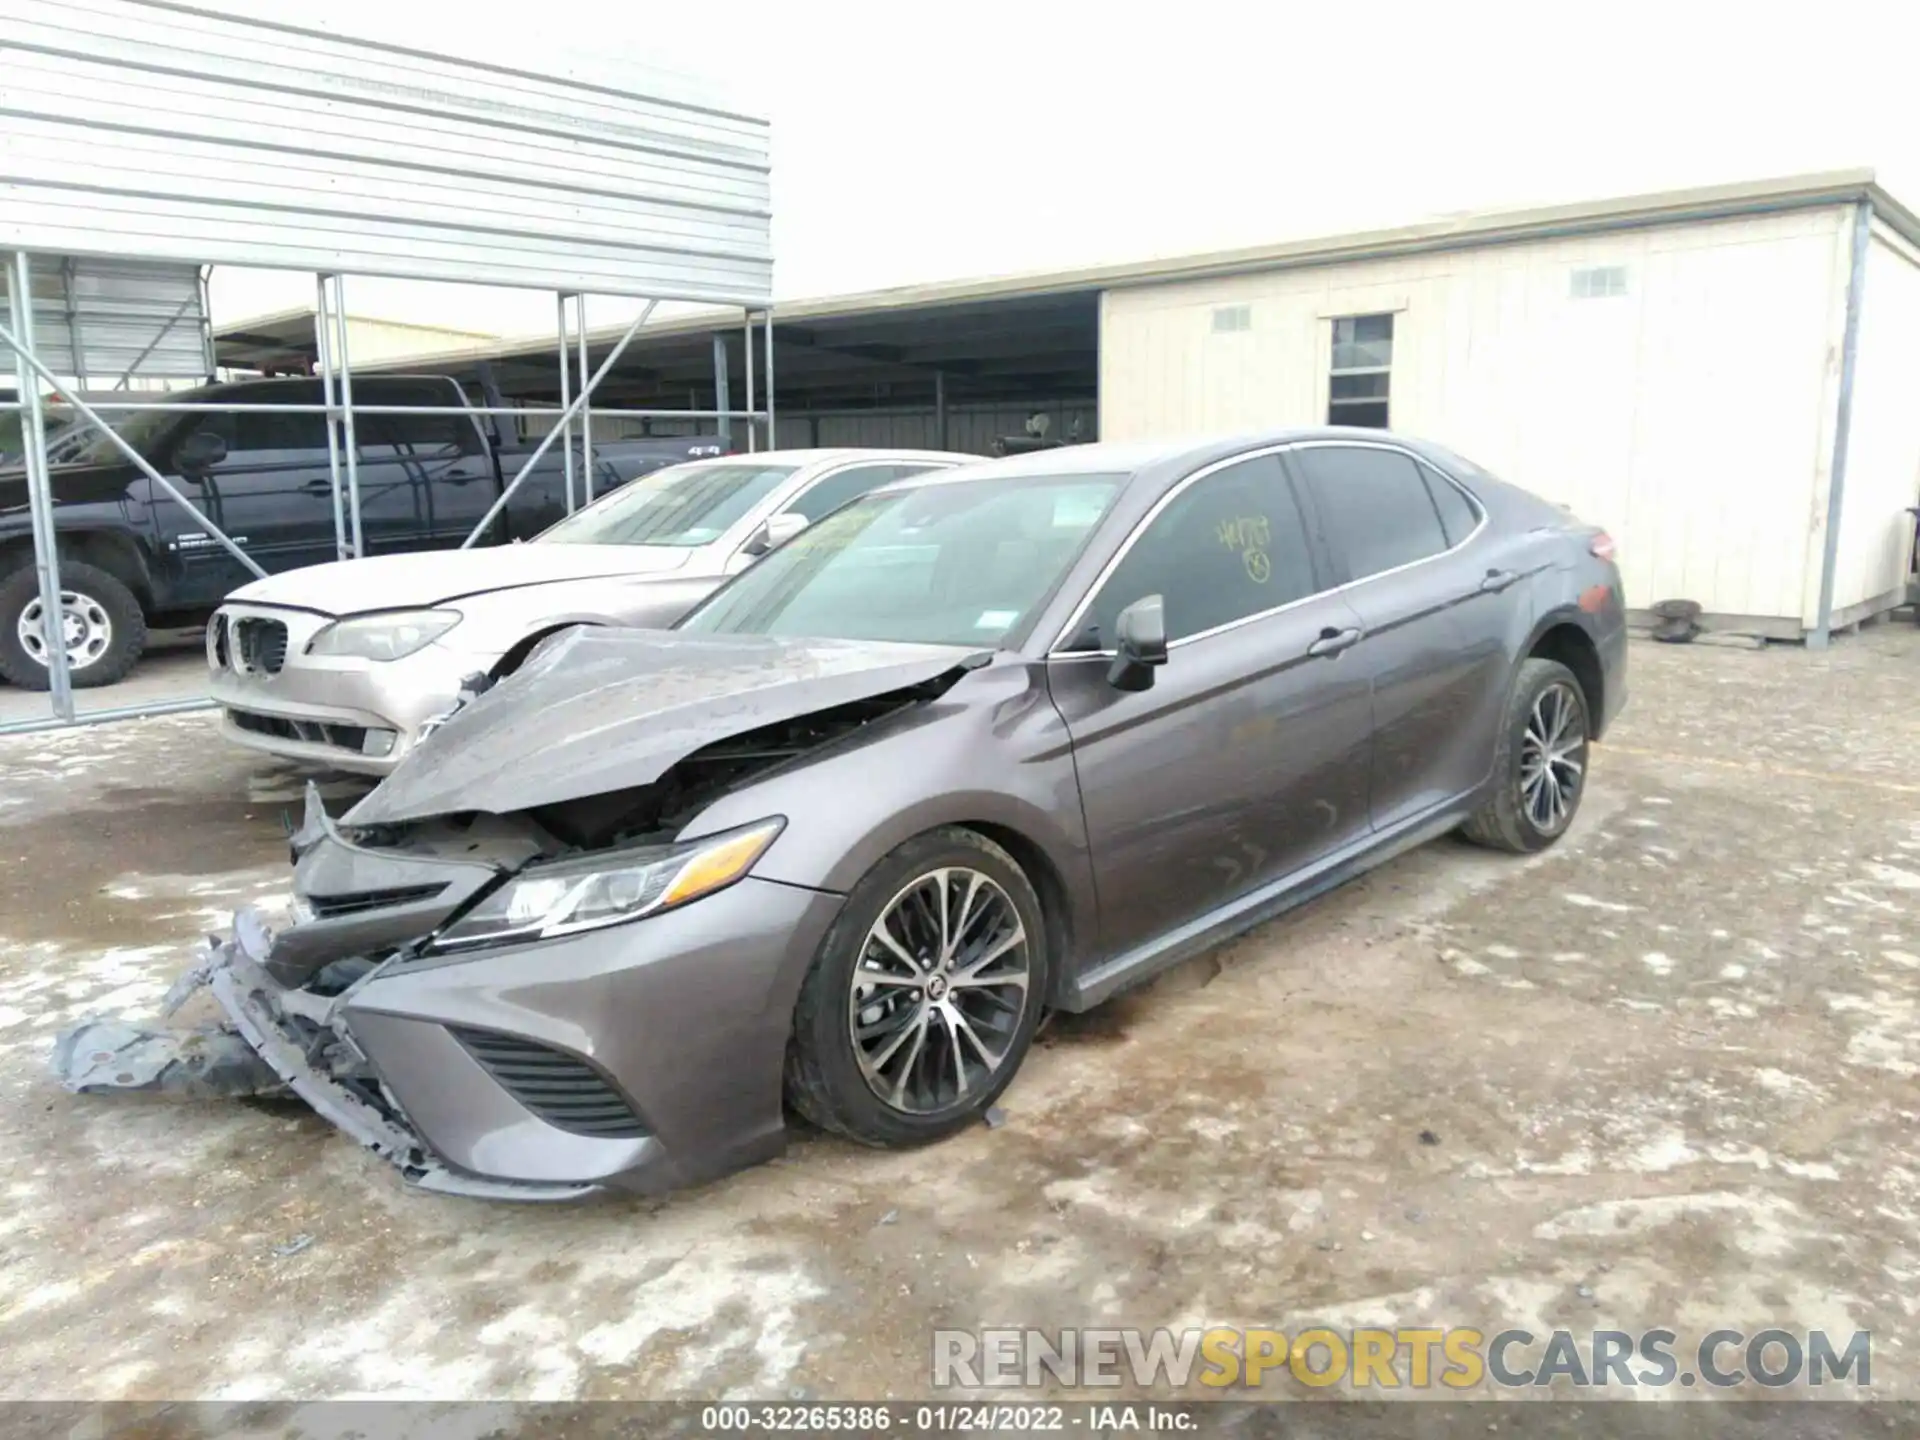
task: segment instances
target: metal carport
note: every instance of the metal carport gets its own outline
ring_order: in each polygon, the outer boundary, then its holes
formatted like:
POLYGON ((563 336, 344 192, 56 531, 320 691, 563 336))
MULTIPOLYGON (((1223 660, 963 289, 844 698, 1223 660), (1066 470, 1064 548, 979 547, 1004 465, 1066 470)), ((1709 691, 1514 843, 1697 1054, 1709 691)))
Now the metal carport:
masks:
MULTIPOLYGON (((328 416, 340 553, 359 550, 356 444, 343 277, 353 274, 549 290, 557 295, 559 338, 546 349, 559 402, 537 417, 560 434, 577 419, 591 457, 592 396, 655 304, 664 301, 726 306, 750 318, 771 302, 769 127, 764 119, 672 97, 155 0, 69 0, 57 8, 0 0, 0 65, 10 96, 0 118, 0 244, 14 298, 0 340, 15 356, 28 449, 26 470, 55 724, 148 711, 75 712, 67 670, 54 506, 46 458, 42 394, 72 381, 51 342, 70 319, 42 293, 37 277, 79 261, 129 265, 141 273, 217 264, 313 272, 318 278, 315 353, 326 383, 324 407, 328 416), (645 300, 640 316, 596 356, 567 335, 569 301, 582 317, 594 293, 645 300)), ((73 406, 248 570, 260 567, 171 480, 111 433, 103 412, 194 409, 186 401, 88 405, 73 406)), ((670 419, 770 421, 771 374, 759 393, 748 379, 745 407, 676 408, 670 419)))

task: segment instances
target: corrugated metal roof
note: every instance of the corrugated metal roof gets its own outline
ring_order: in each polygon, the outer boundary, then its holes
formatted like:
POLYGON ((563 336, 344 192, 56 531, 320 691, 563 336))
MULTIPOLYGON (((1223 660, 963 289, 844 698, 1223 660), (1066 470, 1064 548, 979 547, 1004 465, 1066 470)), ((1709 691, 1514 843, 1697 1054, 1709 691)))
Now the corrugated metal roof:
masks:
MULTIPOLYGON (((53 372, 109 387, 122 377, 207 379, 212 370, 199 268, 193 265, 162 265, 117 260, 41 258, 32 267, 33 312, 37 354, 53 372)), ((5 294, 0 291, 0 324, 14 328, 5 294)))
MULTIPOLYGON (((1908 240, 1920 246, 1920 217, 1883 189, 1871 169, 1853 169, 1535 208, 1451 216, 1388 229, 1284 241, 1262 246, 1051 271, 976 278, 780 302, 777 315, 781 326, 902 311, 1085 292, 1490 245, 1656 225, 1700 222, 1745 215, 1870 200, 1878 217, 1908 240)), ((528 337, 431 356, 437 370, 452 362, 544 354, 554 344, 549 337, 528 337)), ((641 338, 703 333, 738 322, 715 314, 689 314, 646 326, 641 338)), ((621 337, 624 325, 590 330, 590 344, 603 345, 621 337)))
POLYGON ((0 248, 471 282, 763 307, 771 294, 769 127, 765 120, 679 100, 610 89, 553 76, 150 0, 0 0, 0 68, 8 97, 0 119, 0 248))

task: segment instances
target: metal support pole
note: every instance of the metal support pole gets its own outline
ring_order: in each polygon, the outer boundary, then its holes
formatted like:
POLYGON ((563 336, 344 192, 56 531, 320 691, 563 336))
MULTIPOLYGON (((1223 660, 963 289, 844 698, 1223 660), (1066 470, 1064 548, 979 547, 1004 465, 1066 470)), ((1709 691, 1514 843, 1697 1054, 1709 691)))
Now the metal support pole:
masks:
POLYGON ((199 328, 205 369, 208 383, 214 383, 218 378, 218 366, 217 347, 213 337, 210 294, 210 266, 200 266, 198 277, 198 291, 200 306, 200 319, 199 328))
POLYGON ((1843 336, 1839 390, 1816 618, 1806 643, 1810 649, 1824 649, 1830 644, 1834 596, 1859 343, 1860 320, 1871 235, 1872 203, 1863 199, 1856 205, 1843 336))
POLYGON ((724 335, 716 330, 712 338, 714 381, 716 398, 714 407, 719 416, 718 431, 722 444, 730 448, 732 439, 732 430, 729 397, 728 362, 724 335))
POLYGON ((338 342, 337 361, 339 368, 340 399, 343 415, 344 446, 346 454, 349 527, 354 557, 366 555, 363 530, 357 463, 357 440, 353 407, 352 381, 343 276, 334 275, 334 320, 338 342))
MULTIPOLYGON (((583 492, 586 503, 592 503, 595 497, 592 445, 592 409, 590 400, 582 406, 581 417, 583 492)), ((585 294, 576 295, 579 329, 578 348, 579 380, 584 398, 587 390, 589 371, 587 303, 585 294)))
MULTIPOLYGON (((77 395, 69 394, 66 401, 83 418, 97 428, 116 449, 178 504, 210 536, 256 577, 266 579, 266 572, 211 521, 165 476, 134 448, 89 404, 77 395)), ((58 379, 7 326, 0 326, 0 345, 13 347, 28 367, 51 387, 58 388, 58 379)))
POLYGON ((42 612, 42 626, 53 711, 63 721, 71 722, 74 712, 65 633, 65 620, 52 498, 48 478, 43 406, 38 379, 31 372, 40 366, 33 353, 34 324, 30 258, 25 251, 18 251, 8 272, 9 313, 18 335, 6 337, 15 350, 18 393, 23 404, 22 425, 32 541, 42 612))
MULTIPOLYGON (((154 336, 121 374, 112 388, 116 391, 130 390, 129 382, 139 367, 170 333, 172 329, 193 306, 193 298, 189 297, 168 318, 154 336)), ((209 367, 209 382, 215 378, 210 362, 209 367)), ((203 351, 211 356, 212 351, 203 344, 203 351)), ((207 328, 202 324, 203 334, 207 328)), ((203 317, 205 302, 203 297, 203 317)))
MULTIPOLYGON (((569 345, 566 294, 557 292, 558 352, 560 392, 560 404, 564 410, 571 405, 571 359, 569 345)), ((566 513, 572 514, 576 508, 576 498, 572 443, 572 426, 570 420, 561 425, 562 437, 566 513)))
POLYGON ((774 340, 773 335, 774 315, 769 308, 764 314, 766 422, 767 446, 769 450, 776 449, 775 422, 774 340))
POLYGON ((330 330, 330 309, 327 292, 327 276, 319 274, 316 278, 317 304, 315 320, 316 348, 323 389, 323 401, 327 410, 325 421, 336 544, 336 558, 343 560, 349 556, 349 540, 340 469, 340 447, 336 426, 337 416, 330 330))
POLYGON ((752 311, 744 311, 743 332, 743 348, 745 361, 746 410, 750 413, 747 422, 747 438, 749 453, 757 449, 757 425, 751 414, 756 410, 754 344, 752 311))
MULTIPOLYGON (((559 436, 560 432, 557 424, 527 459, 488 512, 462 543, 461 549, 472 547, 505 508, 513 495, 559 436)), ((646 306, 561 417, 561 424, 570 419, 587 404, 593 391, 617 362, 631 341, 650 316, 658 302, 650 300, 646 306)))
POLYGON ((936 449, 943 450, 949 449, 949 438, 947 404, 946 379, 944 371, 936 370, 934 375, 935 391, 936 449))
POLYGON ((73 257, 65 257, 62 267, 62 278, 71 349, 78 388, 85 390, 90 388, 86 364, 85 346, 80 314, 75 293, 77 267, 73 257))

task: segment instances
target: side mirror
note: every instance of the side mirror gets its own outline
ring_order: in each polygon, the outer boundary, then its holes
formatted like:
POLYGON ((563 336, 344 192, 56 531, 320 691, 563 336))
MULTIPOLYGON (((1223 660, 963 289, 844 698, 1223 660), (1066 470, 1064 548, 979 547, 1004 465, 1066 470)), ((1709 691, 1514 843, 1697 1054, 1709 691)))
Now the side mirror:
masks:
POLYGON ((1116 654, 1107 674, 1110 684, 1123 691, 1145 691, 1153 685, 1153 669, 1166 663, 1168 656, 1163 597, 1151 594, 1121 610, 1116 623, 1116 654))
POLYGON ((224 438, 212 430, 202 429, 190 432, 176 447, 174 457, 177 468, 188 473, 206 470, 226 459, 228 448, 224 438))
POLYGON ((758 558, 794 538, 810 524, 805 516, 794 512, 783 512, 772 517, 757 528, 742 547, 742 553, 758 558))

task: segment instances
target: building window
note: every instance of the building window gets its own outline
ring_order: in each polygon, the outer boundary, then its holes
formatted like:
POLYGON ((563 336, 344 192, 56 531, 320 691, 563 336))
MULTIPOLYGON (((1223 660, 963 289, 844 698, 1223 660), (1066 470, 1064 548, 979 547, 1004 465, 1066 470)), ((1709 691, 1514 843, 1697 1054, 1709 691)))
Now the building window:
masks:
POLYGON ((1571 272, 1571 294, 1574 299, 1604 298, 1625 295, 1627 286, 1627 270, 1622 265, 1576 269, 1571 272))
POLYGON ((1328 423, 1332 424, 1381 428, 1388 428, 1390 379, 1393 344, 1393 314, 1342 317, 1333 321, 1328 423))
POLYGON ((1212 313, 1212 329, 1214 333, 1235 333, 1251 331, 1251 308, 1245 305, 1217 307, 1212 313))

